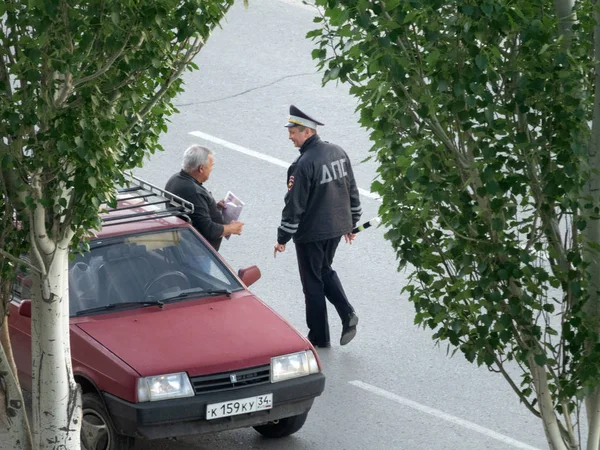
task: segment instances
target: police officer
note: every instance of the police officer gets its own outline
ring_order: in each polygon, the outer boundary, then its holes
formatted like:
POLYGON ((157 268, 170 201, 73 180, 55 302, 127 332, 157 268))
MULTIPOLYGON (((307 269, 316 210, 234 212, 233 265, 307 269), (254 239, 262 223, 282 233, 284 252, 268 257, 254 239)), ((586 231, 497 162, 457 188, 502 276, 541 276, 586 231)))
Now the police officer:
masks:
POLYGON ((331 267, 335 253, 342 236, 351 244, 355 236, 352 232, 362 213, 359 195, 349 157, 341 147, 321 140, 316 131, 317 125, 324 125, 291 105, 287 125, 289 138, 300 151, 300 155, 288 170, 285 203, 273 255, 284 251, 290 239, 294 240, 306 307, 306 318, 309 331, 308 338, 316 347, 330 347, 329 327, 325 297, 334 305, 342 321, 341 345, 347 345, 355 336, 358 318, 347 298, 337 274, 331 267))

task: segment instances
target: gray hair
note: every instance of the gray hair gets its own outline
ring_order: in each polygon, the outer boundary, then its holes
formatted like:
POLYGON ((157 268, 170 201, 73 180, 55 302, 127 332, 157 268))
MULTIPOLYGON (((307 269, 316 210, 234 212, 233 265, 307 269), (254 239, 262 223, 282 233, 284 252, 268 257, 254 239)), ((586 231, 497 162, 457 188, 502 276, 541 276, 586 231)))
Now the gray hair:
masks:
POLYGON ((197 169, 201 165, 206 165, 208 160, 208 156, 212 154, 212 151, 207 148, 203 147, 199 145, 192 145, 184 151, 182 167, 184 171, 189 172, 197 169))

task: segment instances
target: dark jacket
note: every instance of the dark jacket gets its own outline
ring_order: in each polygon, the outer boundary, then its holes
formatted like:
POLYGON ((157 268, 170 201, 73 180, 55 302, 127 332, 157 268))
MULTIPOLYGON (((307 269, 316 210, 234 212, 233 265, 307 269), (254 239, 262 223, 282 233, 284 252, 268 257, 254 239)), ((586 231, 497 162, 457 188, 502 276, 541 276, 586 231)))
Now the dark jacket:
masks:
POLYGON ((167 183, 165 189, 170 192, 194 204, 194 212, 191 216, 192 224, 197 231, 218 251, 222 240, 222 235, 224 230, 222 213, 220 212, 212 195, 203 185, 183 170, 169 178, 167 183))
POLYGON ((282 213, 282 219, 277 240, 279 244, 286 244, 292 237, 296 243, 305 243, 339 237, 350 232, 357 223, 362 213, 359 195, 349 157, 341 147, 321 140, 318 135, 312 135, 300 149, 300 155, 288 170, 288 192, 285 197, 285 206, 282 213))

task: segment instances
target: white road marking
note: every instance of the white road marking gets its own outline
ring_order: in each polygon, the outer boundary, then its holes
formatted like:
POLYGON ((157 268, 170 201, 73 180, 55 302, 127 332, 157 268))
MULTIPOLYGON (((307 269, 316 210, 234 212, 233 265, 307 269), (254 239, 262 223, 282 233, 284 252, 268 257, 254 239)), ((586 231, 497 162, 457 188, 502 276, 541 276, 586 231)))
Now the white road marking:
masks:
POLYGON ((537 448, 516 440, 507 436, 463 419, 459 418, 430 407, 420 404, 416 402, 399 396, 390 392, 357 380, 348 382, 352 385, 400 404, 430 415, 436 418, 441 419, 468 429, 517 448, 531 450, 541 450, 537 448))
MULTIPOLYGON (((253 157, 287 169, 290 165, 290 163, 250 149, 219 138, 200 131, 191 131, 189 134, 217 144, 230 149, 253 157)), ((380 197, 376 194, 372 193, 365 189, 359 187, 358 189, 360 194, 365 197, 379 201, 380 201, 380 197)))

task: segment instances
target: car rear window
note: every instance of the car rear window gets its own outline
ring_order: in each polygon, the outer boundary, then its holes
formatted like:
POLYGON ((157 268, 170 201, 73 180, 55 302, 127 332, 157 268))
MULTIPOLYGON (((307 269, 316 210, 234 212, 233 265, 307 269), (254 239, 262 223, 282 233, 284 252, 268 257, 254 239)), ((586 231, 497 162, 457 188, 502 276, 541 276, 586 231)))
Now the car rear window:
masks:
POLYGON ((91 241, 91 251, 76 255, 69 265, 70 315, 75 315, 80 311, 104 306, 116 303, 141 302, 162 298, 187 289, 236 291, 243 288, 228 268, 224 265, 220 261, 199 237, 186 227, 101 240, 91 241))

